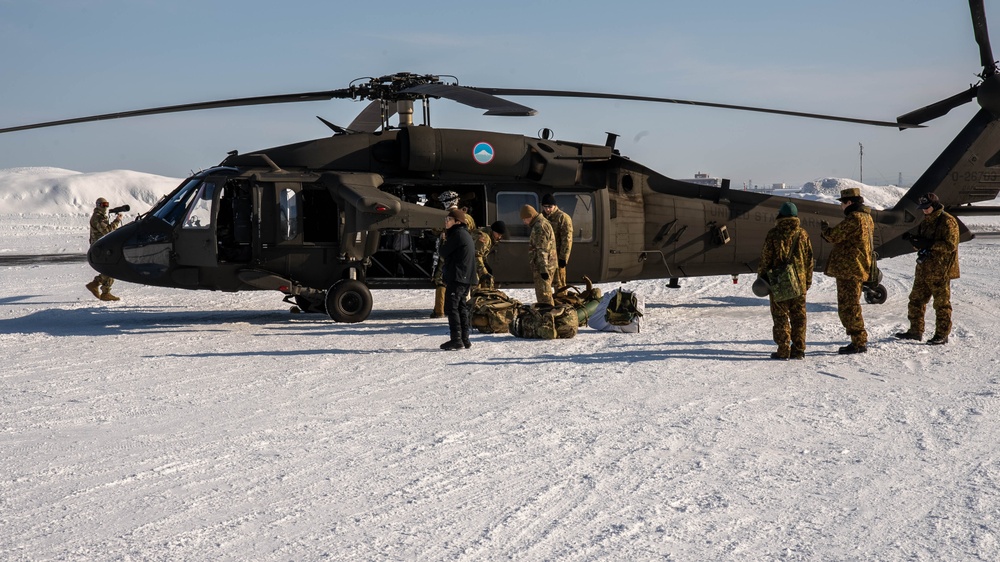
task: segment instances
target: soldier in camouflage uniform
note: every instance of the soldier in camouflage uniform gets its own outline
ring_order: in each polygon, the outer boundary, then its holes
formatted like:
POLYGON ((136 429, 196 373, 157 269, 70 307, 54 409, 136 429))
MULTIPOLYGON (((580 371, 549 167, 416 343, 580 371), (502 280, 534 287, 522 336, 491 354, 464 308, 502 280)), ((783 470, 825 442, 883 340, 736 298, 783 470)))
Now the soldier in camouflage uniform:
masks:
POLYGON ((556 255, 556 246, 555 237, 551 226, 545 217, 541 215, 530 205, 525 204, 520 211, 520 216, 524 224, 530 228, 528 251, 529 257, 529 263, 533 276, 536 295, 536 303, 554 306, 551 281, 558 266, 556 255))
MULTIPOLYGON (((108 212, 109 202, 102 197, 97 199, 94 211, 90 219, 90 241, 91 245, 103 236, 119 227, 122 221, 122 217, 119 213, 113 221, 109 221, 108 212)), ((86 287, 95 297, 103 301, 117 301, 121 299, 110 292, 114 279, 106 275, 98 274, 86 287)))
POLYGON ((489 227, 485 227, 472 231, 472 235, 475 242, 476 264, 476 268, 479 279, 479 287, 486 289, 490 289, 494 288, 494 282, 492 270, 486 262, 488 256, 492 251, 493 247, 503 238, 506 233, 506 227, 504 221, 496 221, 489 227))
POLYGON ((555 236, 556 244, 556 253, 558 268, 552 279, 552 285, 555 290, 567 285, 566 268, 571 253, 573 240, 573 224, 570 216, 559 209, 552 194, 546 194, 542 199, 542 212, 551 225, 555 236))
POLYGON ((846 218, 832 229, 826 221, 821 221, 822 236, 825 240, 834 244, 824 272, 828 276, 836 278, 839 317, 851 341, 848 345, 838 349, 838 353, 843 354, 863 353, 867 351, 867 336, 860 302, 863 282, 868 279, 872 261, 872 249, 874 225, 869 208, 865 206, 859 188, 848 188, 841 191, 840 201, 846 218))
MULTIPOLYGON (((429 318, 441 318, 445 316, 444 310, 446 285, 443 279, 443 261, 439 254, 440 245, 444 239, 444 231, 435 230, 439 237, 435 251, 433 264, 432 281, 435 286, 435 297, 434 306, 429 318)), ((453 191, 447 191, 442 193, 438 196, 438 200, 446 211, 455 209, 459 209, 460 195, 453 191)), ((471 214, 465 213, 467 229, 471 232, 475 229, 475 222, 471 214)))
MULTIPOLYGON (((807 290, 811 287, 814 262, 812 245, 807 233, 800 225, 796 206, 790 202, 785 202, 779 210, 775 225, 767 234, 762 250, 758 271, 758 275, 765 276, 768 271, 791 263, 802 287, 807 290), (794 240, 795 254, 790 256, 793 247, 794 240)), ((776 303, 772 294, 770 298, 770 307, 773 323, 773 338, 778 347, 777 351, 771 354, 772 359, 805 359, 806 321, 806 295, 776 303)))
POLYGON ((909 296, 908 312, 909 330, 895 334, 896 338, 918 340, 923 336, 926 306, 932 297, 936 318, 934 335, 926 342, 931 345, 947 344, 952 326, 951 317, 952 310, 950 280, 959 278, 958 247, 959 241, 959 227, 955 218, 943 210, 943 206, 935 194, 930 193, 920 199, 918 208, 923 211, 924 217, 915 234, 904 235, 918 251, 913 287, 909 296))

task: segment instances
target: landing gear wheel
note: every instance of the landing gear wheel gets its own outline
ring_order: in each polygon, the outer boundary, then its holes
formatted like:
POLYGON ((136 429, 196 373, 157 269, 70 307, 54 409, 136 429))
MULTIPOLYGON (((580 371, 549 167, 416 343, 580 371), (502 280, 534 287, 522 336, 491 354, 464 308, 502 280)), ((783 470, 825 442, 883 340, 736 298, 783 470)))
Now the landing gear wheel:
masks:
POLYGON ((327 314, 336 322, 355 323, 365 320, 371 312, 373 303, 370 291, 365 284, 357 280, 346 279, 336 282, 327 292, 325 302, 327 314))
POLYGON ((882 285, 880 284, 873 288, 865 288, 864 293, 865 301, 870 304, 882 304, 886 302, 887 298, 887 289, 882 285))

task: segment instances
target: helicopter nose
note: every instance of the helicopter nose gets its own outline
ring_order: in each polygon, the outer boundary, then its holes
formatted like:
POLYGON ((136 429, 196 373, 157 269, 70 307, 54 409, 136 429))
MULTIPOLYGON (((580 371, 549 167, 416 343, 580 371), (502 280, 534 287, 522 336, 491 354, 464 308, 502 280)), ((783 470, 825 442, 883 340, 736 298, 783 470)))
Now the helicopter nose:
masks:
POLYGON ((116 236, 117 232, 112 232, 98 240, 91 246, 88 252, 88 260, 92 268, 102 274, 117 278, 121 278, 121 271, 123 264, 123 258, 121 240, 121 236, 116 236))
POLYGON ((92 268, 102 274, 124 281, 147 283, 161 276, 168 267, 170 243, 162 233, 152 237, 139 223, 130 223, 102 237, 93 244, 88 253, 88 260, 92 268))

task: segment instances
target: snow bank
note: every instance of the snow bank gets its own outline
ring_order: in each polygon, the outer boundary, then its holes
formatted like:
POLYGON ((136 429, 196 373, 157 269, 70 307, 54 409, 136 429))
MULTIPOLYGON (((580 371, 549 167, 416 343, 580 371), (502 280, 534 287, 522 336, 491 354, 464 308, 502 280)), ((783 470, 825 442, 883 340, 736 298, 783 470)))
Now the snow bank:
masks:
POLYGON ((83 173, 57 168, 37 168, 0 168, 0 215, 25 216, 81 216, 90 214, 98 197, 105 197, 113 206, 130 205, 133 211, 142 212, 150 207, 179 184, 182 180, 133 171, 121 170, 93 173, 83 173))

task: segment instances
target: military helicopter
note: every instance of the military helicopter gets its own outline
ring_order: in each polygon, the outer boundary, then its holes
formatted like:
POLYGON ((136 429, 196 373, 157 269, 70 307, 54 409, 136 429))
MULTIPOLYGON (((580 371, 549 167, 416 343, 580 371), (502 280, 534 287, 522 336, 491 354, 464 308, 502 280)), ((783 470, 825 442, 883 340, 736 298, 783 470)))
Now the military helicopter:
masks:
MULTIPOLYGON (((218 166, 197 172, 141 216, 95 242, 87 255, 93 269, 121 280, 155 286, 230 291, 274 289, 305 312, 324 312, 337 322, 363 322, 373 310, 372 288, 430 288, 435 240, 446 212, 433 206, 444 191, 457 191, 478 225, 505 220, 509 236, 489 257, 498 284, 525 287, 532 282, 526 255, 527 231, 517 215, 524 203, 538 207, 543 194, 553 194, 560 208, 572 216, 576 233, 567 278, 576 283, 587 277, 595 283, 696 276, 754 274, 765 235, 785 197, 721 188, 674 180, 620 154, 611 133, 603 145, 493 132, 430 127, 430 100, 443 98, 485 110, 487 115, 528 116, 536 111, 500 96, 578 97, 683 104, 788 115, 904 129, 918 127, 975 98, 982 108, 893 208, 874 212, 876 253, 883 259, 915 251, 901 236, 916 226, 922 215, 916 208, 920 196, 934 191, 952 215, 1000 214, 1000 208, 970 205, 995 199, 1000 189, 1000 80, 989 43, 983 0, 970 0, 974 32, 981 51, 981 82, 960 93, 887 122, 764 108, 632 95, 552 90, 460 86, 454 77, 403 73, 355 80, 343 89, 203 102, 75 118, 0 129, 0 133, 110 119, 229 107, 339 99, 368 100, 368 105, 347 128, 325 121, 333 136, 239 154, 231 151, 218 166), (420 101, 424 123, 414 124, 414 106, 420 101)), ((820 237, 820 222, 842 220, 839 206, 795 199, 800 219, 814 241, 818 270, 823 267, 832 247, 820 237)), ((886 289, 876 281, 864 287, 868 303, 885 302, 886 289)), ((962 242, 973 238, 967 227, 960 224, 962 242)))

